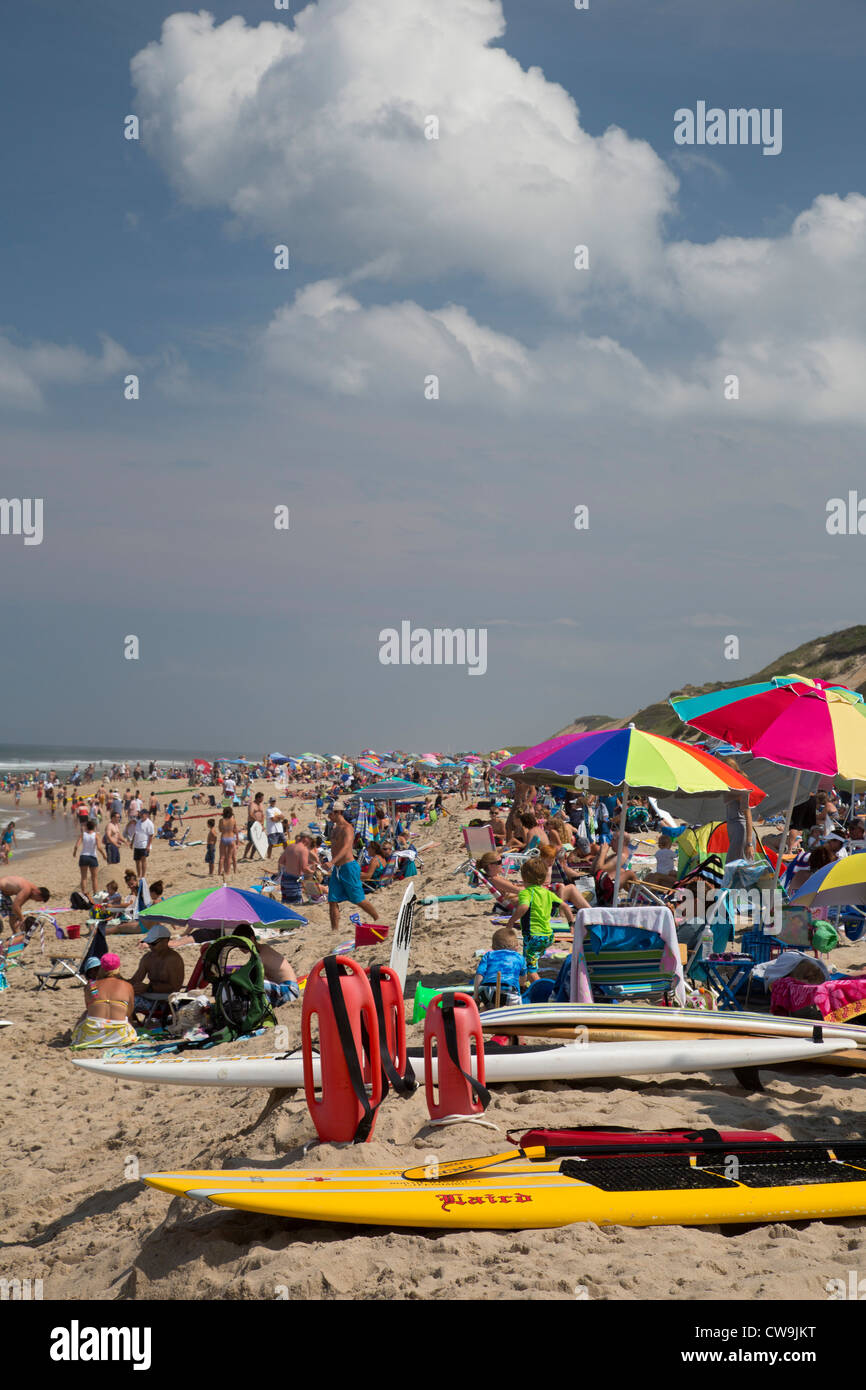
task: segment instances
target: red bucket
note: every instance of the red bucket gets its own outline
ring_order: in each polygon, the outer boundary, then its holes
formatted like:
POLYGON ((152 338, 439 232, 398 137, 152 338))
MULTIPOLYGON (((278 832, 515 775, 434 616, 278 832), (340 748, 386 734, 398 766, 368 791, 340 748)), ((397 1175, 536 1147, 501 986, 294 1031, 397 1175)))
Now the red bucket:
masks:
POLYGON ((69 924, 66 929, 67 939, 76 939, 80 938, 81 928, 80 924, 69 924))

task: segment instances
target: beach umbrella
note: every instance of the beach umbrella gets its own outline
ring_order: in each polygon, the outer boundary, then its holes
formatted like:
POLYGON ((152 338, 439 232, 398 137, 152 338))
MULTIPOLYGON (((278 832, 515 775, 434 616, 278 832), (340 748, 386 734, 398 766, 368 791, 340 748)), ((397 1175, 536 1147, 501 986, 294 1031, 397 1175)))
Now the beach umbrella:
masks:
POLYGON ((435 789, 417 784, 413 782, 401 779, 395 779, 386 781, 363 788, 362 796, 366 800, 382 800, 401 801, 420 800, 429 795, 435 795, 435 789))
POLYGON ((623 813, 620 818, 615 885, 615 903, 619 890, 628 793, 633 788, 655 793, 678 790, 682 794, 724 793, 733 790, 747 790, 750 805, 757 805, 765 794, 740 774, 706 752, 668 737, 641 731, 630 725, 626 728, 560 735, 504 760, 496 765, 496 770, 504 775, 538 782, 559 783, 573 779, 577 772, 588 781, 603 782, 622 789, 623 813))
POLYGON ((224 928, 244 923, 273 925, 284 922, 306 923, 307 919, 296 913, 286 906, 252 890, 236 888, 224 884, 217 888, 199 889, 180 894, 153 905, 139 914, 142 921, 152 925, 156 923, 224 928))
POLYGON ((269 761, 276 764, 283 764, 290 763, 292 760, 288 756, 281 753, 272 753, 269 757, 269 761))
MULTIPOLYGON (((863 696, 845 686, 796 674, 682 699, 670 699, 670 703, 683 722, 737 746, 758 757, 796 770, 786 815, 782 846, 786 843, 802 771, 866 781, 866 707, 863 696)), ((774 880, 774 891, 781 863, 780 856, 774 880)))
POLYGON ((794 905, 807 907, 855 904, 866 902, 866 853, 855 853, 824 866, 806 880, 795 897, 790 900, 794 905))
POLYGON ((194 758, 193 760, 194 766, 208 774, 212 773, 212 765, 209 761, 199 758, 194 758))

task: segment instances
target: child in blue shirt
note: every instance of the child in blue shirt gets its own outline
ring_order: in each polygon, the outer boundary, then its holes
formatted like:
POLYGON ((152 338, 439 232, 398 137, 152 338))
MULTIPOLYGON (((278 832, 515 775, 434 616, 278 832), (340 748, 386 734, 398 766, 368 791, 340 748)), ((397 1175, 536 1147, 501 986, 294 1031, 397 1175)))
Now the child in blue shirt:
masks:
POLYGON ((497 974, 499 977, 499 1002, 501 1006, 519 1005, 521 1001, 521 992, 526 983, 527 969, 526 962, 520 950, 521 938, 514 928, 502 927, 493 934, 491 951, 487 952, 478 962, 474 981, 475 995, 480 1007, 491 1007, 495 1005, 497 986, 497 974))

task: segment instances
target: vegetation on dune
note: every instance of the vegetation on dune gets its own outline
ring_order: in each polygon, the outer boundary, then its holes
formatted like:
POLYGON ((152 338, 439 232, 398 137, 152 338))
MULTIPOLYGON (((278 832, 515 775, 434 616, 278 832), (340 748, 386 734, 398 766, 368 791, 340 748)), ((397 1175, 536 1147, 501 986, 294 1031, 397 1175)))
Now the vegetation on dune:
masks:
MULTIPOLYGON (((687 685, 670 693, 674 697, 694 696, 795 673, 850 686, 866 696, 866 625, 855 626, 812 640, 781 656, 753 675, 743 676, 728 682, 713 682, 697 686, 687 685)), ((702 737, 699 733, 683 725, 666 699, 651 704, 624 718, 600 715, 580 715, 557 733, 561 734, 624 726, 630 722, 644 730, 689 741, 702 737)))

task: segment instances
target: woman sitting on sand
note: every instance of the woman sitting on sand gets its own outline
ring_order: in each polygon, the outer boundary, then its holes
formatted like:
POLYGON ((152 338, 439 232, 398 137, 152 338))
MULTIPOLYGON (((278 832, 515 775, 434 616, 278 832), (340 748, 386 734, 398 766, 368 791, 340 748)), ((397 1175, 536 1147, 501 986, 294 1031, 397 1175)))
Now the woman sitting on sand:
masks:
POLYGON ((120 959, 116 954, 107 953, 99 960, 92 958, 85 963, 85 972, 88 977, 84 989, 86 1009, 84 1014, 75 1027, 71 1042, 73 1048, 123 1046, 137 1041, 137 1033, 129 1021, 134 1005, 134 993, 131 984, 120 977, 120 959))
POLYGON ((381 851, 375 842, 370 844, 367 851, 369 858, 360 870, 362 881, 373 887, 380 880, 387 864, 387 857, 383 848, 381 851))

